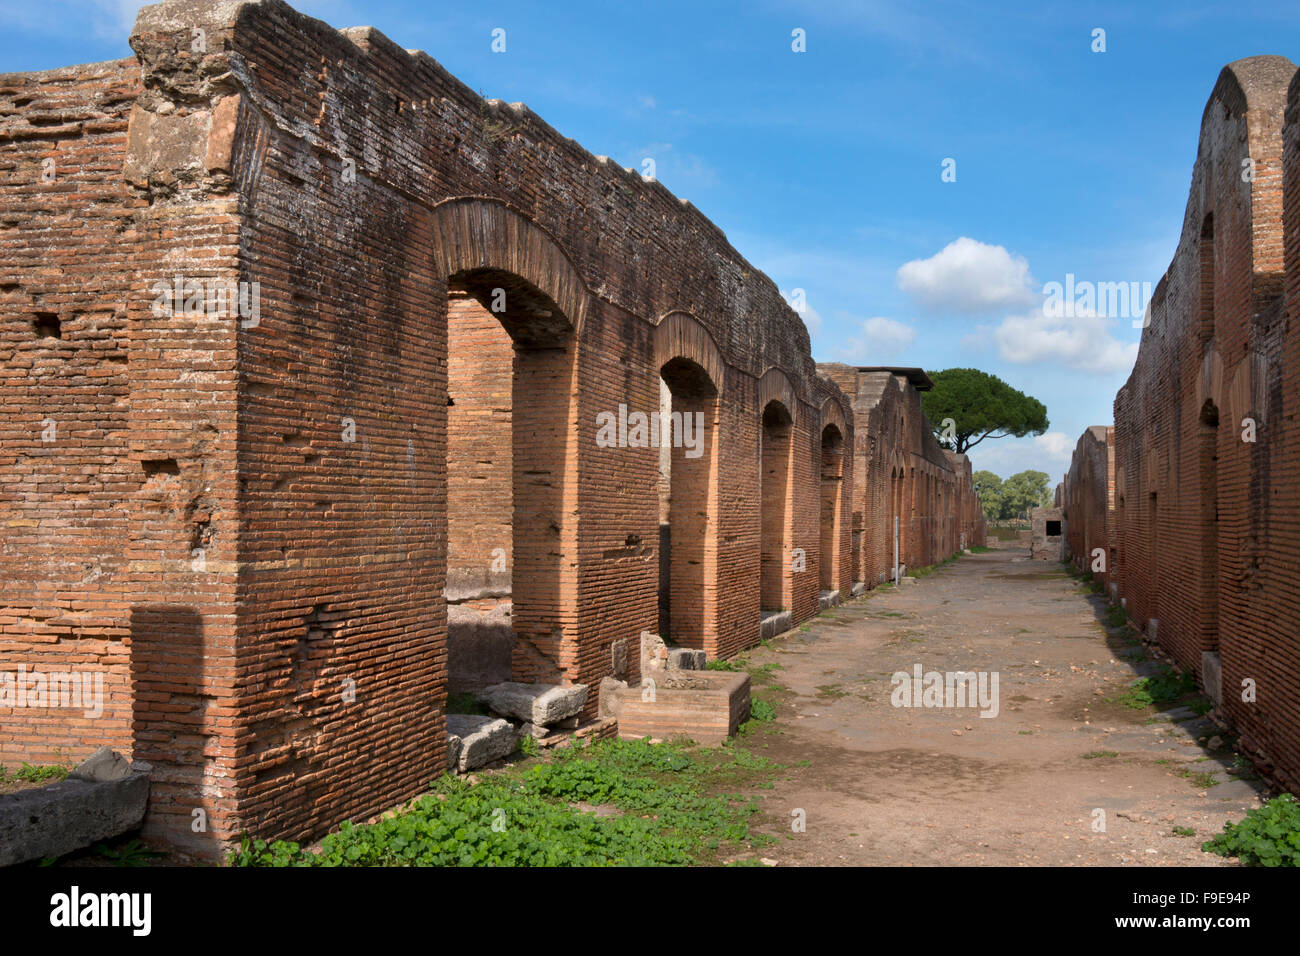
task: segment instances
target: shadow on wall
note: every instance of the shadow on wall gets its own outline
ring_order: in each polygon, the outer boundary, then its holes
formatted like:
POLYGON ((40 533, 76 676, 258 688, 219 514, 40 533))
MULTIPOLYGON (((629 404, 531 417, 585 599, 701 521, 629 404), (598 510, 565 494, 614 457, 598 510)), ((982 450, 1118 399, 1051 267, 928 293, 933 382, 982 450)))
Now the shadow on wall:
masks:
POLYGON ((212 726, 213 676, 207 672, 210 658, 201 617, 193 606, 176 604, 144 604, 131 607, 131 658, 133 759, 152 765, 150 803, 142 831, 145 838, 156 838, 199 857, 216 858, 222 851, 212 827, 213 802, 204 794, 205 771, 214 756, 207 748, 212 726))

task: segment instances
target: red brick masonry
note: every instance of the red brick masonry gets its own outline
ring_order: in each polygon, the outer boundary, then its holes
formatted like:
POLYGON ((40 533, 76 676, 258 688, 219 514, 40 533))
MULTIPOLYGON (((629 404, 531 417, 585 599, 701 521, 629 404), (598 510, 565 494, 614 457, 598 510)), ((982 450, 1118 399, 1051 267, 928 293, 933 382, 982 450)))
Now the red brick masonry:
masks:
POLYGON ((242 832, 305 839, 418 794, 445 765, 444 717, 450 668, 468 683, 502 668, 517 680, 598 682, 615 671, 635 682, 639 633, 669 631, 674 641, 726 658, 757 641, 763 610, 789 610, 796 623, 818 612, 820 592, 879 582, 892 558, 892 516, 903 516, 903 561, 928 564, 984 537, 968 463, 938 450, 905 374, 814 366, 806 329, 771 281, 742 258, 713 224, 661 185, 585 151, 521 105, 483 100, 421 52, 410 53, 370 28, 338 31, 279 2, 200 0, 144 8, 131 39, 137 59, 0 77, 0 406, 0 671, 103 671, 108 700, 100 717, 69 707, 0 709, 0 762, 74 760, 105 743, 155 765, 148 832, 211 856, 242 832), (653 443, 635 415, 690 424, 653 443), (611 443, 598 428, 610 415, 619 421, 611 443))
POLYGON ((1300 435, 1300 337, 1288 324, 1300 314, 1300 84, 1295 65, 1283 57, 1261 55, 1225 66, 1205 108, 1182 235, 1171 265, 1155 290, 1134 371, 1114 400, 1114 429, 1092 428, 1081 438, 1066 483, 1069 549, 1080 566, 1091 566, 1093 548, 1108 553, 1104 580, 1132 618, 1221 700, 1221 711, 1242 734, 1241 748, 1286 788, 1300 792, 1300 435))

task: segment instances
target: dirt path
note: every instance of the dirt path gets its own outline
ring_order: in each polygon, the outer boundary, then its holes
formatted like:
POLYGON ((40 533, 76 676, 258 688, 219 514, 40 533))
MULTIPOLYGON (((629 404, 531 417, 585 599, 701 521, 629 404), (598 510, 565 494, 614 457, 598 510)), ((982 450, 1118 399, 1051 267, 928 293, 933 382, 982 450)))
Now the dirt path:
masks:
POLYGON ((1258 803, 1257 783, 1234 777, 1231 748, 1207 749, 1220 728, 1185 708, 1136 710, 1114 701, 1135 677, 1153 672, 1137 640, 1100 622, 1106 603, 1067 575, 1062 565, 1030 560, 1022 549, 968 555, 911 585, 874 591, 749 654, 756 695, 777 704, 778 720, 744 739, 747 746, 794 769, 762 792, 763 829, 782 838, 763 854, 781 864, 1219 865, 1230 862, 1199 850, 1200 843, 1258 803), (891 675, 920 664, 926 672, 998 672, 998 716, 981 719, 979 708, 899 707, 891 705, 891 675), (791 832, 797 810, 805 812, 806 832, 791 832), (1094 829, 1098 809, 1104 811, 1104 833, 1094 829), (1175 827, 1193 827, 1195 836, 1176 836, 1175 827))

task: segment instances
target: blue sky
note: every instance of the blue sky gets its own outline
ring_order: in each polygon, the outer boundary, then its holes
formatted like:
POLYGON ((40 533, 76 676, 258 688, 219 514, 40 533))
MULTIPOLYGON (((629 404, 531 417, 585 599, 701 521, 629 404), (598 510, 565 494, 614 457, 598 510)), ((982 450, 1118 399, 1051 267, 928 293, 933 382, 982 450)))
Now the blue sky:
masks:
MULTIPOLYGON (((1059 478, 1084 427, 1110 422, 1112 396, 1128 375, 1139 333, 1129 317, 1085 314, 1053 319, 1043 315, 1043 286, 1054 281, 1156 283, 1169 263, 1181 228, 1202 109, 1223 64, 1256 53, 1300 56, 1300 7, 1240 4, 932 3, 859 2, 652 3, 648 4, 300 0, 295 6, 336 26, 373 25, 407 48, 422 48, 469 85, 490 97, 524 102, 564 134, 637 170, 652 157, 658 179, 718 223, 735 247, 787 292, 804 289, 815 358, 853 363, 982 367, 1046 403, 1052 423, 1040 439, 986 441, 971 452, 975 466, 1007 475, 1032 466, 1059 478), (491 32, 506 30, 506 52, 491 52, 491 32), (806 53, 791 50, 794 29, 806 31, 806 53), (955 182, 942 181, 944 159, 955 160, 955 182), (1105 52, 1093 52, 1097 28, 1105 30, 1105 52)), ((136 4, 114 0, 1 1, 0 70, 29 70, 125 56, 136 4)))

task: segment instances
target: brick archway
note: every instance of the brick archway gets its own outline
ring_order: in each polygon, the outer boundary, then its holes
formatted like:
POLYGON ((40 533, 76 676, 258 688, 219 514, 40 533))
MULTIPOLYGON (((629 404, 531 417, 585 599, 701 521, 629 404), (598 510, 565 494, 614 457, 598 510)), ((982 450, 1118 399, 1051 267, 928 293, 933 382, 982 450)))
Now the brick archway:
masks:
POLYGON ((844 428, 834 422, 826 422, 824 418, 820 439, 821 456, 820 463, 820 505, 819 528, 820 534, 818 567, 820 591, 840 591, 841 567, 840 541, 842 528, 842 504, 845 451, 844 428))
POLYGON ((718 462, 720 410, 726 369, 722 354, 703 325, 688 313, 676 311, 665 314, 655 326, 654 348, 661 389, 660 411, 669 439, 660 445, 659 632, 676 644, 705 650, 709 655, 717 654, 720 591, 718 577, 718 462))
POLYGON ((577 270, 554 238, 540 226, 498 200, 464 197, 444 201, 433 208, 434 259, 438 274, 445 276, 465 274, 502 274, 516 277, 542 294, 556 305, 574 337, 580 337, 585 323, 589 292, 577 270))
POLYGON ((504 680, 560 682, 575 676, 577 663, 576 588, 563 571, 576 560, 576 521, 567 503, 578 474, 571 437, 577 399, 577 342, 585 319, 587 291, 569 259, 547 232, 499 202, 458 198, 434 208, 435 263, 447 282, 447 550, 448 688, 464 692, 504 680))

